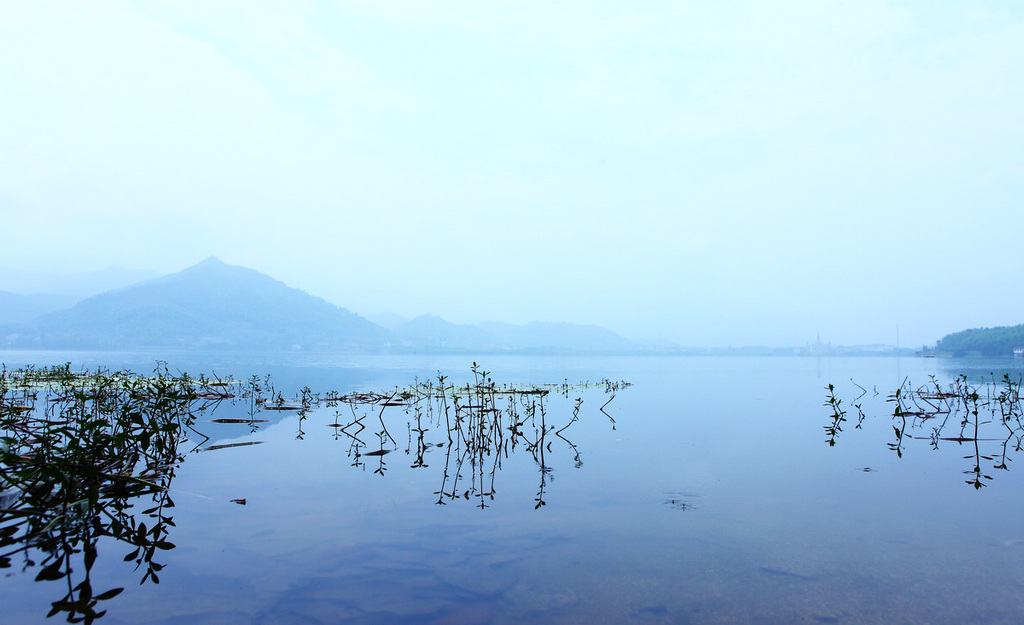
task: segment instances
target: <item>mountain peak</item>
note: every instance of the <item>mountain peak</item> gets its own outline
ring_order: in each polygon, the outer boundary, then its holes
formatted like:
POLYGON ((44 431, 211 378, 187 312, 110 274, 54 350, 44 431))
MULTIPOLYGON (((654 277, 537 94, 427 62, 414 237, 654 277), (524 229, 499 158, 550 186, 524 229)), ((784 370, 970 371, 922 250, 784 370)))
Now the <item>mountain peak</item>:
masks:
POLYGON ((75 307, 39 318, 40 343, 58 346, 158 347, 232 349, 292 349, 296 346, 312 350, 359 348, 379 349, 389 337, 387 331, 352 313, 252 269, 227 264, 212 256, 179 272, 130 287, 104 293, 78 303, 75 307))
POLYGON ((216 256, 211 255, 205 259, 193 266, 196 267, 207 267, 223 266, 227 265, 216 256))

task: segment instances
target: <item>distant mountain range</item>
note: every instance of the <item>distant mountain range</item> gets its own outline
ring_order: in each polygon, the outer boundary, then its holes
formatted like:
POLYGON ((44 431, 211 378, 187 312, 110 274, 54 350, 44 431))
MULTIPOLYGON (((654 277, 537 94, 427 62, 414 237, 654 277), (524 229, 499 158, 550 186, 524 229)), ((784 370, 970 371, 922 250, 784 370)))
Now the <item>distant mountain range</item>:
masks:
POLYGON ((73 306, 78 298, 66 295, 39 294, 23 295, 0 290, 0 326, 12 324, 23 324, 30 323, 37 317, 73 306))
POLYGON ((591 352, 596 351, 622 353, 641 350, 641 344, 630 341, 611 331, 597 326, 565 323, 551 323, 533 322, 523 326, 494 322, 486 322, 474 325, 454 324, 432 315, 423 315, 392 328, 396 344, 403 347, 436 351, 472 351, 476 350, 493 351, 540 352, 548 351, 565 352, 591 352))
POLYGON ((16 294, 56 294, 71 298, 75 301, 114 289, 128 286, 147 280, 159 277, 160 273, 150 270, 132 269, 120 267, 110 267, 99 270, 58 275, 44 271, 30 270, 14 270, 8 267, 0 267, 0 290, 16 294))
POLYGON ((253 269, 228 265, 213 256, 180 272, 115 289, 72 303, 66 298, 22 295, 0 292, 0 347, 47 349, 131 349, 144 348, 331 351, 338 350, 384 351, 571 353, 626 353, 651 350, 601 327, 563 323, 533 323, 523 326, 491 322, 477 325, 456 325, 430 314, 408 320, 389 314, 390 329, 287 285, 253 269))

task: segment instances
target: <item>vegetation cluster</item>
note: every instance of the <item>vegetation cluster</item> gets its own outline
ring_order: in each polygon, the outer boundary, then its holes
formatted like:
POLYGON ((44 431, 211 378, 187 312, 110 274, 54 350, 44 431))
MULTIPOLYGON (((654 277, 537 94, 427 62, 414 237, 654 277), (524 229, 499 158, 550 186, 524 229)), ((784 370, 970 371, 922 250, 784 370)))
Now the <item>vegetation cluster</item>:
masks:
MULTIPOLYGON (((90 574, 101 550, 119 544, 125 547, 124 559, 141 572, 140 584, 160 582, 161 553, 176 547, 168 538, 174 525, 171 483, 177 470, 189 453, 258 444, 258 440, 208 445, 210 438, 195 428, 200 417, 211 417, 222 405, 241 412, 240 417, 206 418, 208 424, 246 424, 254 434, 268 420, 260 417, 291 410, 297 415, 297 438, 304 438, 312 414, 323 416, 335 439, 347 441, 351 465, 383 477, 388 469, 386 455, 403 450, 413 469, 425 469, 434 457, 444 456, 436 504, 468 500, 485 509, 495 497, 498 471, 513 453, 523 449, 536 464, 540 481, 533 508, 546 506, 545 492, 552 468, 548 458, 557 440, 571 448, 577 468, 582 465, 580 452, 567 436, 568 428, 580 418, 583 398, 570 396, 589 388, 611 395, 598 409, 615 426, 615 420, 603 410, 628 383, 605 380, 596 383, 502 386, 474 362, 471 381, 456 386, 445 376, 384 392, 314 393, 308 386, 287 399, 268 376, 253 376, 245 381, 170 374, 162 362, 150 376, 104 370, 76 372, 69 365, 0 371, 0 569, 34 570, 36 582, 64 582, 60 598, 52 603, 49 617, 63 612, 69 621, 90 623, 105 614, 102 603, 121 594, 123 586, 95 592, 90 574), (552 394, 572 402, 571 416, 550 409, 552 394), (385 412, 404 415, 404 428, 399 432, 393 419, 385 419, 385 412)), ((231 501, 245 506, 245 498, 231 501)))
POLYGON ((934 351, 941 354, 949 354, 955 356, 962 356, 975 355, 997 357, 1013 355, 1015 349, 1024 347, 1024 324, 1019 325, 988 328, 969 329, 947 335, 938 341, 934 351))
POLYGON ((119 594, 123 587, 94 593, 90 577, 100 538, 110 538, 130 546, 125 559, 144 571, 141 583, 159 583, 158 552, 175 547, 166 538, 173 521, 170 511, 174 506, 168 489, 182 455, 179 448, 198 415, 212 403, 231 395, 220 381, 170 375, 163 367, 150 376, 106 372, 75 372, 67 365, 49 368, 0 371, 0 568, 12 568, 19 557, 23 569, 39 567, 36 581, 66 580, 66 595, 53 603, 49 616, 64 612, 70 622, 90 622, 104 613, 98 604, 119 594))
POLYGON ((504 462, 520 448, 531 456, 538 469, 540 482, 535 500, 535 510, 545 506, 545 488, 552 468, 546 459, 555 440, 561 440, 573 451, 576 468, 582 466, 581 454, 565 433, 580 417, 583 397, 574 397, 571 416, 566 422, 556 421, 558 413, 551 411, 547 398, 554 393, 568 399, 577 392, 590 388, 598 389, 611 396, 597 409, 615 426, 615 420, 603 409, 614 399, 616 391, 629 386, 629 382, 605 380, 594 383, 535 385, 498 385, 491 377, 491 373, 472 363, 473 381, 462 385, 451 384, 440 372, 436 380, 425 381, 387 395, 357 393, 334 398, 319 398, 329 406, 344 405, 348 410, 336 410, 331 425, 337 438, 345 437, 350 443, 348 453, 356 467, 365 467, 366 457, 375 458, 374 473, 382 475, 386 470, 385 455, 402 448, 385 425, 384 408, 400 407, 406 416, 405 456, 413 458, 411 468, 426 468, 431 450, 445 455, 435 504, 443 505, 459 499, 473 500, 479 508, 486 508, 496 495, 496 477, 504 462), (372 448, 362 437, 373 411, 381 429, 372 431, 377 443, 372 448))
MULTIPOLYGON (((979 490, 994 478, 992 470, 1007 471, 1013 455, 1020 452, 1024 443, 1024 405, 1021 398, 1022 377, 1005 374, 999 381, 993 376, 981 385, 970 384, 966 375, 961 375, 944 387, 932 376, 927 384, 915 388, 907 379, 885 399, 892 407, 891 415, 893 438, 887 445, 901 459, 910 441, 925 441, 934 450, 953 444, 967 451, 963 457, 968 463, 966 483, 979 490)), ((835 385, 828 384, 825 404, 831 412, 825 430, 827 444, 834 446, 849 413, 837 395, 835 385)), ((861 392, 851 405, 856 412, 855 429, 861 429, 867 416, 862 399, 869 393, 865 388, 856 385, 861 392)))

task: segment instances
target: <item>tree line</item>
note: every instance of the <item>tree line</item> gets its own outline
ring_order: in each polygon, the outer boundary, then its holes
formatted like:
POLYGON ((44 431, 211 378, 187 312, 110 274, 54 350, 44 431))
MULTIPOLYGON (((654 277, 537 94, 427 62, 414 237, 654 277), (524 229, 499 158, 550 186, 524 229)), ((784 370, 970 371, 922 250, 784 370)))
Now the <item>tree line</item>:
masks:
POLYGON ((950 353, 956 356, 972 354, 980 354, 986 356, 1005 356, 1013 354, 1015 348, 1024 347, 1024 324, 1021 325, 971 329, 949 334, 939 340, 936 346, 936 351, 940 353, 950 353))

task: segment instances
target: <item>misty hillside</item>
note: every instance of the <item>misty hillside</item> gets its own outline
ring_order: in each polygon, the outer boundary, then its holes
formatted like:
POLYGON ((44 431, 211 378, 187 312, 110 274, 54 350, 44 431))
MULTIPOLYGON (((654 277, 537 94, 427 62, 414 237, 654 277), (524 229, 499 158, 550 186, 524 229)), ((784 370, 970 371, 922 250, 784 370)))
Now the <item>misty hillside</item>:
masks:
POLYGON ((454 324, 434 315, 422 315, 394 328, 393 332, 398 345, 434 351, 492 350, 500 347, 492 336, 477 326, 454 324))
POLYGON ((619 353, 641 351, 643 347, 607 329, 595 326, 566 323, 553 323, 533 322, 522 326, 497 322, 486 322, 479 324, 454 324, 434 315, 423 315, 396 327, 394 331, 396 346, 433 351, 489 351, 539 353, 619 353))
POLYGON ((437 316, 425 315, 409 320, 390 314, 391 330, 252 269, 228 265, 213 256, 182 271, 90 297, 60 311, 55 309, 70 302, 67 298, 39 297, 0 293, 0 346, 19 348, 65 349, 125 349, 148 348, 253 350, 365 350, 378 351, 570 353, 622 353, 647 349, 601 327, 563 323, 532 323, 522 326, 493 322, 475 325, 451 323, 437 316))
POLYGON ((59 275, 37 270, 20 270, 3 266, 0 270, 0 290, 23 295, 46 294, 39 297, 47 297, 62 296, 66 302, 62 307, 68 307, 75 301, 96 295, 117 288, 121 288, 159 277, 159 273, 151 270, 116 267, 109 267, 99 270, 59 275))
POLYGON ((598 326, 565 323, 535 322, 520 326, 497 322, 485 322, 479 326, 493 336, 508 349, 520 351, 535 351, 543 349, 572 352, 579 351, 604 351, 615 352, 636 350, 638 346, 612 331, 598 326))
POLYGON ((380 348, 387 341, 387 331, 352 313, 251 269, 228 265, 212 257, 178 273, 101 294, 82 301, 70 309, 46 315, 37 319, 35 344, 44 347, 86 348, 123 348, 160 346, 186 348, 275 349, 380 348))
POLYGON ((76 298, 69 296, 42 294, 23 295, 0 290, 0 325, 31 323, 36 318, 46 314, 70 307, 76 302, 76 298))
POLYGON ((368 320, 389 330, 394 330, 400 326, 409 322, 412 319, 390 312, 382 312, 371 315, 362 315, 368 320))
POLYGON ((960 356, 975 354, 987 356, 1006 356, 1013 355, 1015 348, 1024 347, 1024 325, 970 329, 948 334, 938 341, 934 351, 960 356))

